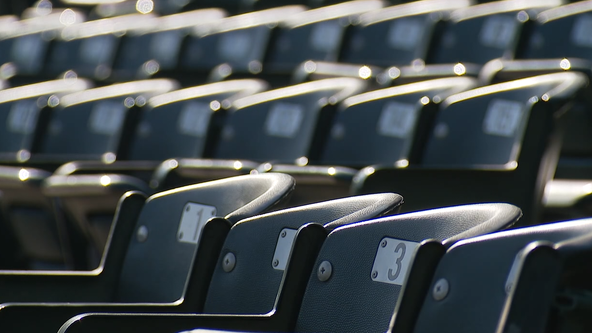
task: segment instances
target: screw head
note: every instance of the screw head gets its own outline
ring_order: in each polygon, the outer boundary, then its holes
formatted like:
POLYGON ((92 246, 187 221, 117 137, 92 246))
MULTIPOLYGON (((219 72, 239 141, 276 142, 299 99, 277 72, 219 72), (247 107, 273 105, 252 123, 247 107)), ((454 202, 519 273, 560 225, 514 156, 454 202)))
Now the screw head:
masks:
POLYGON ((381 243, 381 247, 384 247, 382 248, 386 247, 387 243, 386 239, 385 241, 384 239, 381 243))
POLYGON ((236 262, 236 258, 234 254, 230 252, 224 256, 222 263, 222 267, 225 272, 230 272, 235 268, 236 262))
POLYGON ((273 266, 276 267, 279 265, 279 260, 277 259, 276 258, 273 262, 273 266))
POLYGON ((285 238, 287 234, 286 231, 282 231, 281 233, 281 237, 284 238, 285 238))
POLYGON ((327 281, 331 276, 332 274, 332 267, 331 263, 327 261, 323 261, 319 266, 317 272, 317 276, 320 281, 323 282, 327 281))
POLYGON ((141 243, 146 241, 148 237, 148 228, 145 226, 143 225, 139 227, 137 233, 137 241, 141 243))
POLYGON ((436 282, 434 286, 432 295, 433 297, 436 301, 440 301, 447 297, 447 296, 449 292, 449 283, 446 279, 442 278, 436 282))
POLYGON ((372 278, 375 279, 377 278, 378 274, 378 272, 377 271, 373 271, 372 274, 372 278))

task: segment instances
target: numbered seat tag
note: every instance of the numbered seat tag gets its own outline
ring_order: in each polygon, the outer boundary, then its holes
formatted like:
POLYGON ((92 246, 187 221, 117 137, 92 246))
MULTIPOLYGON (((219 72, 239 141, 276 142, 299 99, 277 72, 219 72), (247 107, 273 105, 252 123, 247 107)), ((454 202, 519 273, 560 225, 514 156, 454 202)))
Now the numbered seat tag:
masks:
POLYGON ((343 28, 336 19, 329 21, 323 22, 314 25, 310 37, 310 43, 313 48, 318 51, 325 52, 330 52, 335 51, 340 44, 341 39, 343 31, 343 28))
POLYGON ((271 108, 268 114, 265 124, 265 130, 268 136, 272 136, 288 138, 292 138, 295 137, 301 125, 304 115, 304 110, 302 106, 297 104, 283 103, 276 103, 271 108))
POLYGON ((114 135, 120 131, 124 121, 126 112, 125 111, 125 107, 122 102, 104 101, 96 104, 89 119, 89 127, 94 133, 106 135, 114 135))
POLYGON ((571 35, 571 39, 574 44, 578 46, 585 47, 592 47, 592 15, 582 15, 577 18, 572 28, 571 35))
POLYGON ((188 202, 184 207, 177 234, 178 242, 197 244, 200 238, 202 230, 208 220, 216 216, 216 208, 217 207, 188 202))
POLYGON ((174 31, 167 31, 155 33, 150 42, 150 52, 152 57, 160 63, 163 67, 168 68, 176 65, 177 60, 182 40, 182 36, 180 31, 172 30, 174 31))
POLYGON ((383 238, 378 245, 378 249, 370 275, 372 281, 398 285, 403 285, 417 248, 419 247, 420 243, 390 238, 383 238))
POLYGON ((495 15, 487 18, 480 32, 480 40, 482 45, 500 49, 505 49, 509 47, 513 41, 518 28, 518 21, 514 17, 502 15, 495 15))
POLYGON ((88 38, 83 40, 80 49, 80 56, 86 63, 96 65, 111 61, 115 48, 116 37, 112 35, 100 35, 94 37, 88 38))
POLYGON ((33 133, 35 129, 37 118, 39 111, 37 107, 36 102, 31 100, 22 100, 24 101, 19 101, 14 104, 8 116, 8 120, 7 125, 10 132, 23 134, 27 135, 33 133))
POLYGON ((180 133, 201 138, 205 137, 207 132, 210 118, 212 111, 208 104, 194 101, 185 104, 178 119, 178 126, 180 133))
POLYGON ((377 131, 379 135, 404 139, 408 138, 416 122, 418 110, 415 105, 396 102, 389 102, 384 106, 378 121, 377 127, 377 131))
POLYGON ((218 45, 218 51, 220 55, 223 59, 227 59, 232 61, 245 60, 250 57, 250 52, 253 42, 251 34, 247 31, 241 30, 225 33, 221 35, 218 45))
POLYGON ((484 119, 483 128, 484 133, 492 135, 507 137, 514 137, 523 117, 523 104, 519 102, 498 99, 492 101, 489 105, 484 119))
POLYGON ((409 18, 405 19, 400 19, 396 20, 391 23, 387 37, 387 44, 393 48, 407 51, 411 51, 415 50, 419 42, 423 40, 424 28, 424 24, 421 20, 409 18))
POLYGON ((292 247, 298 230, 294 229, 284 228, 278 236, 278 239, 272 262, 272 266, 274 269, 284 271, 286 267, 290 257, 292 251, 292 247))

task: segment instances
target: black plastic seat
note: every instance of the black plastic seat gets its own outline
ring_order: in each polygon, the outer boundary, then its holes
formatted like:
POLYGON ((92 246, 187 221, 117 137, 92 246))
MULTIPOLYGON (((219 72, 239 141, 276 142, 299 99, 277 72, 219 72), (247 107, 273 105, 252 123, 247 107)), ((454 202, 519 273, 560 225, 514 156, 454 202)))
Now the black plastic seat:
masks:
POLYGON ((561 312, 561 305, 552 306, 554 299, 563 293, 564 288, 569 288, 570 281, 589 276, 590 268, 580 264, 586 257, 583 253, 590 250, 590 240, 592 236, 592 219, 583 219, 505 231, 458 242, 449 249, 440 261, 432 279, 425 287, 424 294, 409 295, 409 299, 419 297, 424 301, 420 311, 394 316, 391 332, 496 332, 506 325, 506 332, 521 328, 543 332, 545 324, 553 325, 557 317, 555 311, 561 312), (448 289, 436 290, 441 285, 448 289), (559 276, 564 277, 560 283, 559 276))
POLYGON ((26 18, 18 21, 8 20, 1 30, 0 35, 0 47, 3 51, 0 55, 0 79, 9 79, 16 85, 30 84, 49 79, 43 72, 46 59, 50 46, 50 42, 54 35, 59 33, 66 27, 73 24, 79 24, 85 20, 84 15, 71 9, 54 10, 46 15, 26 18))
POLYGON ((121 41, 121 36, 134 31, 144 31, 159 23, 153 14, 132 14, 74 24, 64 28, 54 42, 46 62, 44 73, 49 76, 55 76, 65 72, 72 71, 81 76, 101 81, 108 79, 112 75, 113 66, 121 41))
MULTIPOLYGON (((0 201, 3 217, 0 228, 4 236, 15 234, 9 221, 18 219, 22 217, 18 202, 36 200, 37 195, 30 193, 28 184, 33 183, 37 184, 50 173, 42 171, 32 172, 16 167, 9 167, 5 165, 16 164, 27 161, 40 143, 46 128, 51 104, 50 99, 54 100, 66 94, 92 87, 89 81, 76 79, 50 81, 26 86, 0 90, 0 129, 0 161, 4 164, 0 168, 0 187, 4 192, 0 201), (19 181, 10 180, 11 175, 19 181)), ((20 268, 31 267, 37 262, 59 262, 63 260, 57 235, 57 231, 52 219, 48 217, 45 233, 37 236, 43 237, 46 241, 37 240, 30 242, 22 242, 18 247, 18 241, 13 239, 14 246, 2 252, 2 257, 13 259, 13 268, 20 268)), ((38 200, 46 203, 40 205, 51 211, 51 206, 44 200, 38 200)), ((27 225, 36 217, 30 215, 31 219, 22 220, 27 225)), ((29 229, 29 225, 23 226, 25 230, 29 229)), ((36 216, 42 220, 43 216, 36 216)))
MULTIPOLYGON (((149 329, 154 332, 177 332, 197 327, 246 331, 301 332, 382 332, 387 331, 390 319, 409 274, 418 275, 418 267, 426 268, 420 273, 427 274, 436 266, 439 258, 449 246, 461 239, 492 232, 509 227, 521 217, 521 211, 514 206, 505 204, 485 204, 444 208, 381 218, 336 228, 327 236, 316 259, 308 269, 309 280, 300 287, 304 297, 301 304, 288 295, 279 295, 275 312, 257 316, 160 315, 108 314, 92 313, 74 317, 63 326, 60 332, 125 332, 132 328, 140 330, 149 329), (283 316, 286 309, 290 310, 299 308, 297 318, 288 319, 283 316)), ((295 263, 290 262, 287 277, 293 268, 302 269, 295 263)), ((295 281, 285 279, 283 289, 295 281)))
POLYGON ((226 16, 225 11, 218 9, 204 9, 160 17, 156 18, 154 24, 146 27, 142 30, 131 31, 122 38, 121 45, 113 64, 112 80, 128 80, 136 78, 146 78, 155 75, 161 76, 169 74, 178 75, 178 62, 185 36, 193 29, 201 25, 206 25, 216 21, 226 16))
POLYGON ((227 116, 218 144, 213 155, 214 159, 182 159, 166 161, 156 173, 154 180, 164 188, 186 182, 211 179, 224 174, 242 172, 247 165, 251 170, 267 160, 287 163, 306 163, 317 160, 324 141, 328 133, 326 131, 335 113, 337 104, 346 98, 361 92, 365 86, 363 80, 351 78, 337 78, 310 82, 264 92, 237 100, 227 116))
POLYGON ((525 47, 528 37, 528 29, 537 14, 546 9, 561 5, 562 1, 551 0, 547 1, 497 1, 473 6, 456 10, 451 13, 449 18, 427 63, 468 63, 482 65, 495 58, 512 59, 521 52, 521 48, 525 47))
POLYGON ((443 104, 437 116, 419 165, 402 168, 378 165, 362 169, 356 177, 354 186, 357 193, 381 192, 394 189, 407 195, 410 204, 404 208, 414 210, 453 204, 498 201, 509 202, 521 207, 525 215, 524 223, 536 223, 539 219, 540 208, 545 185, 551 178, 555 170, 561 141, 557 135, 562 127, 557 118, 569 103, 587 84, 586 77, 577 73, 560 73, 529 78, 480 88, 449 97, 443 104))
POLYGON ((435 118, 440 103, 449 96, 476 87, 476 80, 468 78, 450 78, 446 79, 432 80, 373 91, 347 98, 340 106, 334 120, 330 127, 330 132, 317 164, 302 166, 273 163, 267 163, 259 168, 260 172, 280 172, 292 175, 299 185, 293 194, 290 203, 297 204, 346 196, 350 194, 351 182, 358 169, 368 165, 378 164, 403 166, 417 163, 424 150, 424 146, 435 118))
POLYGON ((188 37, 180 59, 180 67, 186 76, 180 79, 184 82, 192 79, 192 84, 202 83, 207 80, 212 81, 218 81, 231 76, 235 77, 246 76, 252 77, 259 74, 263 71, 264 59, 271 37, 272 32, 277 24, 293 15, 303 11, 307 8, 303 6, 284 6, 220 19, 216 23, 203 26, 197 26, 188 37), (203 82, 194 82, 199 79, 203 82))
MULTIPOLYGON (((3 202, 9 202, 12 213, 8 221, 22 244, 38 244, 39 236, 45 234, 39 230, 56 230, 55 223, 62 224, 61 219, 55 220, 52 213, 52 202, 42 194, 41 187, 43 180, 50 176, 52 171, 61 164, 78 159, 84 159, 111 162, 122 156, 127 138, 132 135, 135 123, 141 106, 152 96, 170 91, 176 87, 175 81, 164 80, 139 81, 86 90, 69 94, 59 98, 55 94, 50 100, 50 106, 56 106, 51 110, 47 110, 46 121, 48 125, 44 134, 38 141, 37 149, 33 151, 22 149, 16 152, 17 162, 21 162, 19 166, 1 167, 0 177, 3 194, 3 202), (40 234, 30 232, 37 227, 40 234)), ((113 212, 117 201, 123 192, 113 196, 109 212, 113 212)), ((69 233, 77 234, 76 227, 72 229, 67 224, 57 227, 69 229, 69 233)), ((82 258, 73 261, 83 261, 85 251, 73 251, 82 258)), ((141 188, 131 187, 127 190, 150 190, 147 185, 141 188)), ((63 256, 72 255, 67 250, 61 249, 63 256)), ((68 237, 63 233, 59 238, 64 242, 68 237)), ((94 208, 102 212, 104 208, 90 207, 91 212, 94 208)), ((84 264, 78 268, 87 268, 84 264)), ((55 84, 56 90, 60 84, 55 84)))
POLYGON ((385 67, 410 65, 414 62, 425 62, 429 54, 433 36, 437 36, 438 28, 443 14, 456 9, 469 6, 472 2, 463 0, 453 1, 429 0, 431 1, 420 1, 388 7, 383 9, 369 12, 361 15, 357 23, 349 34, 340 58, 342 62, 365 64, 385 67))
MULTIPOLYGON (((0 321, 4 325, 11 325, 6 322, 40 307, 46 310, 39 313, 49 315, 38 329, 55 332, 66 319, 93 304, 98 309, 133 309, 145 311, 191 311, 193 306, 203 299, 214 266, 231 225, 246 218, 262 213, 285 198, 294 187, 294 180, 286 175, 250 175, 193 185, 159 193, 147 198, 139 192, 129 192, 122 197, 106 250, 99 268, 85 272, 58 272, 0 271, 2 283, 0 321), (60 319, 59 312, 66 316, 60 319)), ((33 328, 16 325, 13 330, 26 332, 33 328)))
POLYGON ((308 60, 337 62, 343 42, 347 27, 361 15, 366 12, 383 8, 384 2, 375 0, 363 0, 361 1, 351 1, 298 13, 281 22, 277 31, 276 31, 264 64, 265 70, 274 74, 287 76, 295 70, 298 65, 308 60))
POLYGON ((122 194, 130 190, 138 190, 150 194, 161 188, 157 181, 150 182, 153 172, 163 160, 174 157, 179 158, 203 157, 214 147, 227 109, 237 99, 263 90, 266 86, 265 82, 253 79, 229 81, 183 89, 156 96, 148 100, 140 112, 131 128, 132 134, 128 136, 130 142, 125 144, 129 147, 126 160, 107 163, 100 161, 76 161, 67 163, 58 168, 53 175, 45 180, 42 191, 45 196, 59 201, 68 218, 77 223, 91 241, 95 258, 100 258, 112 220, 117 201, 122 194))

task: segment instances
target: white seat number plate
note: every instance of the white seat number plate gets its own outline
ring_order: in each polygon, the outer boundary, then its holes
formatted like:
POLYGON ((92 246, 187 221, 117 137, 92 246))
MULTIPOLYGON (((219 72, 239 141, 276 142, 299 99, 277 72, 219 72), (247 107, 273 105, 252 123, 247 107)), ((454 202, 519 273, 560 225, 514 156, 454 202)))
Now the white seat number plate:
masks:
POLYGON ((293 243, 297 234, 297 230, 285 228, 280 232, 276 246, 276 247, 271 265, 274 269, 283 271, 286 267, 290 257, 292 250, 293 243))
POLYGON ((39 110, 36 105, 36 101, 24 100, 15 103, 11 109, 8 119, 7 125, 10 132, 24 134, 31 134, 35 129, 35 127, 39 110))
POLYGON ((98 134, 113 135, 119 132, 123 124, 126 112, 124 111, 125 107, 122 102, 107 101, 96 104, 91 114, 89 121, 89 126, 92 131, 98 134))
POLYGON ((505 49, 509 47, 513 40, 518 26, 517 20, 513 17, 501 15, 497 15, 488 17, 482 28, 480 34, 480 41, 485 46, 501 49, 505 49))
POLYGON ((424 23, 417 19, 410 19, 399 19, 394 21, 390 26, 387 38, 387 42, 391 47, 407 51, 412 51, 416 48, 418 44, 424 38, 422 38, 424 31, 424 23))
POLYGON ((490 104, 486 113, 483 125, 483 129, 486 134, 507 137, 514 137, 516 130, 522 121, 523 107, 522 103, 505 100, 493 100, 490 104))
POLYGON ((194 203, 189 202, 184 207, 177 235, 179 242, 197 244, 199 241, 203 227, 208 220, 216 216, 216 207, 194 203))
POLYGON ((592 47, 592 15, 585 15, 578 17, 573 26, 571 34, 571 38, 573 43, 579 46, 586 47, 592 47))
POLYGON ((398 285, 403 285, 412 262, 416 251, 420 244, 416 242, 406 241, 393 238, 383 238, 379 244, 377 252, 370 277, 372 281, 398 285))
POLYGON ((297 133, 304 117, 304 111, 301 105, 285 103, 277 103, 272 106, 265 123, 265 130, 268 135, 272 136, 288 138, 293 138, 297 133))
POLYGON ((405 139, 409 136, 416 122, 418 109, 414 105, 396 102, 389 102, 384 106, 377 125, 377 131, 379 135, 405 139))
POLYGON ((206 135, 209 123, 210 116, 212 112, 208 104, 197 102, 189 102, 184 106, 178 119, 178 125, 179 131, 183 134, 189 135, 202 138, 206 135))

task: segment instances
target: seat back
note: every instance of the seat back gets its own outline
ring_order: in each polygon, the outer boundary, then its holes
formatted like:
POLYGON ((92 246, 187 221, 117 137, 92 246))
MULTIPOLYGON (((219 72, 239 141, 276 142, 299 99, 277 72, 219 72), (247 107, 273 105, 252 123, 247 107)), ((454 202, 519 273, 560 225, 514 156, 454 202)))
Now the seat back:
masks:
POLYGON ((382 218, 338 228, 331 232, 322 246, 308 284, 296 326, 296 332, 385 332, 396 305, 411 265, 425 265, 430 262, 419 262, 428 259, 419 255, 423 247, 432 242, 443 244, 447 246, 460 239, 488 233, 509 227, 520 218, 521 212, 517 207, 506 204, 479 204, 437 209, 382 218))
POLYGON ((79 75, 99 80, 106 80, 111 74, 113 65, 121 40, 121 36, 132 31, 145 29, 156 24, 155 16, 151 14, 137 14, 124 15, 112 18, 107 18, 71 25, 62 30, 60 36, 54 43, 48 57, 45 71, 47 75, 54 76, 71 70, 79 75))
POLYGON ((90 81, 75 79, 49 81, 0 91, 0 128, 7 129, 0 132, 0 159, 9 162, 23 162, 28 160, 32 151, 36 150, 38 144, 46 129, 49 113, 49 105, 56 102, 48 100, 51 95, 58 96, 83 90, 92 87, 90 81))
MULTIPOLYGON (((551 135, 554 124, 553 115, 563 103, 572 98, 585 84, 586 80, 582 75, 574 73, 561 73, 534 77, 482 88, 453 96, 443 103, 427 143, 422 162, 426 166, 446 168, 483 168, 512 169, 540 164, 548 145, 540 136, 545 133, 551 135), (555 102, 559 103, 553 108, 555 102)), ((529 172, 537 172, 537 167, 529 172)), ((558 152, 554 151, 555 160, 558 152)))
POLYGON ((219 20, 216 24, 203 27, 197 26, 187 42, 185 49, 182 53, 180 63, 182 69, 200 73, 208 73, 213 70, 212 77, 218 79, 226 77, 233 73, 257 74, 261 72, 265 55, 274 25, 292 15, 305 10, 305 6, 286 6, 233 16, 219 20), (216 68, 219 64, 224 66, 216 68))
POLYGON ((266 69, 275 73, 290 74, 299 64, 308 60, 321 61, 337 61, 342 47, 344 34, 350 22, 356 19, 362 13, 382 8, 385 2, 374 0, 365 0, 363 1, 345 2, 338 4, 314 9, 299 13, 282 22, 272 41, 265 64, 266 69))
MULTIPOLYGON (((272 174, 242 176, 188 186, 159 193, 148 198, 138 220, 124 260, 115 299, 119 302, 154 302, 161 303, 174 302, 182 299, 192 271, 202 232, 212 218, 221 217, 233 223, 241 219, 261 213, 282 199, 292 190, 294 183, 292 178, 284 174, 270 175, 272 174)), ((219 253, 207 253, 207 255, 217 257, 219 253)))
POLYGON ((524 58, 533 59, 558 58, 571 58, 592 59, 592 46, 588 34, 588 27, 592 19, 591 13, 592 7, 589 2, 580 2, 566 5, 547 10, 542 12, 537 16, 536 25, 533 29, 523 56, 524 58), (564 36, 564 38, 557 38, 557 36, 564 36))
POLYGON ((228 234, 210 285, 203 313, 262 314, 273 310, 283 276, 291 254, 291 250, 299 228, 308 223, 318 223, 326 226, 329 230, 338 226, 373 218, 397 209, 402 203, 402 196, 390 193, 345 198, 317 203, 278 211, 244 220, 234 225, 228 234), (231 270, 229 264, 224 261, 230 258, 235 262, 231 270))
POLYGON ((425 141, 425 137, 432 125, 439 102, 451 95, 472 88, 476 85, 476 81, 469 78, 449 78, 428 81, 373 91, 348 98, 340 106, 332 126, 331 133, 321 158, 322 164, 331 164, 353 166, 363 166, 375 164, 415 163, 422 152, 425 141), (352 149, 352 147, 363 147, 363 149, 352 149))
POLYGON ((212 8, 158 17, 154 25, 141 30, 132 31, 124 36, 119 50, 113 64, 113 78, 127 80, 135 78, 146 78, 162 71, 176 71, 183 42, 190 30, 198 25, 205 25, 216 21, 225 16, 226 12, 217 8, 212 8))
POLYGON ((249 159, 257 161, 271 160, 293 162, 299 158, 315 159, 319 152, 313 150, 322 147, 326 134, 326 129, 329 125, 334 112, 333 106, 345 98, 360 92, 364 86, 364 81, 352 78, 340 78, 321 80, 282 88, 258 94, 235 101, 236 109, 231 111, 225 123, 218 148, 215 154, 215 158, 234 159, 249 159))
MULTIPOLYGON (((544 241, 555 243, 590 234, 592 230, 592 220, 586 219, 530 227, 504 231, 458 242, 448 250, 438 265, 426 295, 422 295, 424 301, 415 323, 414 332, 431 332, 435 331, 450 332, 495 332, 509 296, 520 270, 517 266, 520 259, 519 252, 531 242, 544 241), (435 298, 433 291, 437 284, 447 283, 448 289, 447 294, 435 298)), ((400 324, 396 316, 393 318, 394 332, 400 324)))
POLYGON ((129 160, 158 160, 162 161, 169 158, 200 157, 209 156, 214 148, 222 126, 227 110, 235 100, 265 90, 267 84, 261 80, 246 79, 221 82, 179 90, 151 98, 143 109, 138 120, 138 128, 132 140, 129 155, 129 160))
POLYGON ((530 18, 545 9, 560 5, 562 1, 550 0, 548 1, 512 1, 487 3, 457 10, 452 12, 438 43, 434 48, 433 57, 429 59, 429 63, 452 63, 463 62, 483 65, 490 60, 496 58, 513 59, 527 39, 526 25, 529 24, 530 18))
POLYGON ((150 97, 171 91, 177 86, 176 82, 166 79, 158 79, 117 84, 93 89, 78 93, 65 96, 60 100, 60 105, 52 113, 49 123, 49 128, 37 154, 33 154, 32 158, 44 161, 65 163, 76 159, 114 161, 118 156, 121 158, 127 147, 123 144, 128 143, 128 138, 133 135, 139 109, 150 97))
POLYGON ((425 61, 428 55, 431 45, 433 36, 437 36, 437 27, 442 15, 452 10, 468 6, 473 2, 463 0, 453 1, 431 0, 398 5, 362 14, 357 25, 352 28, 345 44, 340 60, 346 62, 368 64, 377 66, 410 65, 414 60, 425 61))

